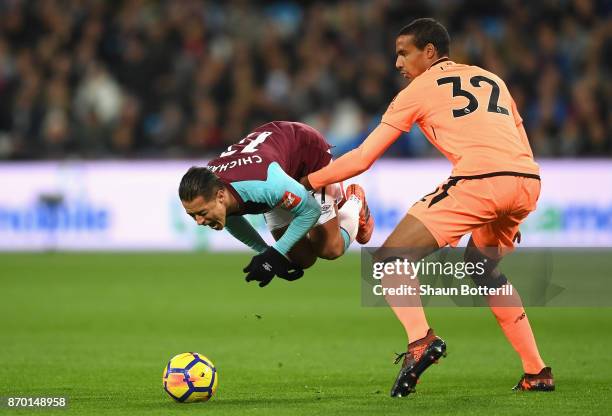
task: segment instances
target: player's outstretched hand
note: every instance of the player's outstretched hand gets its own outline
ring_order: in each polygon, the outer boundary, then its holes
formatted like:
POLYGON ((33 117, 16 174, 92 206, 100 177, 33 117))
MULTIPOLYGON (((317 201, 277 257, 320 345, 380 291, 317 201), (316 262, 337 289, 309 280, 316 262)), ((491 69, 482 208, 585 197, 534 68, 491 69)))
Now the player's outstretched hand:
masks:
POLYGON ((288 275, 291 264, 288 259, 272 247, 268 247, 265 251, 253 257, 248 265, 243 270, 247 275, 245 279, 248 282, 255 280, 260 282, 258 286, 263 287, 269 284, 275 275, 288 275))

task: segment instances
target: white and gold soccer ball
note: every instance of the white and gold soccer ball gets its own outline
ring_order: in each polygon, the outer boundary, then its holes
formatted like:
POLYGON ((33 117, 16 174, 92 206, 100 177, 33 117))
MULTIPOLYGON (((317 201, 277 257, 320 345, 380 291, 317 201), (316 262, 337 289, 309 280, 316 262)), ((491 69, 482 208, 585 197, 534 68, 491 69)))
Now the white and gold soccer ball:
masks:
POLYGON ((163 372, 163 386, 168 395, 178 402, 190 402, 207 401, 215 394, 218 383, 218 374, 214 365, 208 358, 201 354, 193 352, 189 352, 176 355, 170 359, 163 372))

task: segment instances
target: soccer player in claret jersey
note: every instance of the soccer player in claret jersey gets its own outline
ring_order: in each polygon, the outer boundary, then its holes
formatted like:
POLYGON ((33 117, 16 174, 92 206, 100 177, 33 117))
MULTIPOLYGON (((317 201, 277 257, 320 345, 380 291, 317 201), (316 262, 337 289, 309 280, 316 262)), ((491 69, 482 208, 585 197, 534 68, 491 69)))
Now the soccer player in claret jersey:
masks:
MULTIPOLYGON (((496 75, 479 67, 457 63, 449 59, 450 38, 444 26, 429 17, 414 21, 402 29, 396 38, 396 67, 410 83, 391 102, 380 123, 358 148, 345 154, 326 167, 302 179, 302 183, 310 190, 350 178, 367 170, 403 132, 408 132, 415 122, 434 146, 453 163, 452 176, 434 191, 415 203, 385 242, 380 250, 383 254, 386 248, 410 248, 413 262, 447 245, 455 246, 463 235, 471 233, 465 255, 468 261, 487 261, 486 279, 478 282, 489 287, 499 287, 510 284, 496 266, 503 254, 513 250, 520 224, 535 207, 540 191, 539 167, 534 161, 521 117, 505 83, 496 75)), ((513 291, 514 297, 508 305, 490 296, 486 298, 501 328, 521 359, 524 372, 515 390, 546 391, 555 390, 552 372, 542 360, 518 293, 513 291)), ((413 308, 390 304, 405 329, 409 340, 402 367, 391 390, 391 396, 400 397, 413 392, 419 376, 445 353, 446 345, 429 326, 419 301, 413 308)))
POLYGON ((259 281, 259 287, 265 287, 275 275, 290 281, 303 276, 303 269, 310 267, 319 258, 334 259, 342 255, 354 239, 364 245, 370 239, 374 225, 361 187, 355 184, 349 185, 344 196, 341 183, 330 184, 314 194, 308 191, 298 182, 300 178, 329 164, 331 160, 330 146, 319 132, 310 126, 298 122, 274 121, 258 127, 238 143, 231 146, 217 158, 210 161, 207 167, 191 167, 183 177, 179 186, 179 196, 186 211, 198 224, 220 230, 224 228, 258 253, 244 269, 247 281, 259 281), (262 213, 276 243, 269 247, 243 215, 262 213))

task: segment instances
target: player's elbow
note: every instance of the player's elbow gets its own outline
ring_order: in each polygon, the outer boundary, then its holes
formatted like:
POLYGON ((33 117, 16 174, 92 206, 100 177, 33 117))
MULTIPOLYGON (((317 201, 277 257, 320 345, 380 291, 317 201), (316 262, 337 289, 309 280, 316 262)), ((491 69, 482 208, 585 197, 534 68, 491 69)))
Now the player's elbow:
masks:
POLYGON ((363 152, 360 152, 360 156, 355 166, 358 172, 357 174, 360 174, 368 170, 374 163, 376 159, 376 158, 371 157, 363 152))
POLYGON ((375 159, 367 159, 363 164, 363 172, 371 168, 375 161, 375 159))
POLYGON ((368 170, 371 165, 372 164, 365 163, 361 163, 355 166, 355 171, 353 176, 355 176, 359 175, 368 170))

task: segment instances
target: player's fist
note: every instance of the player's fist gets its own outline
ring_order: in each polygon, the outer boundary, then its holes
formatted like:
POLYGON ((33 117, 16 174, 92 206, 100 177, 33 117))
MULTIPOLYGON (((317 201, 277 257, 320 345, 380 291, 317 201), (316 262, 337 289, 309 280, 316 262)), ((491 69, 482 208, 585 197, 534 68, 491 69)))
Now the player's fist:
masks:
MULTIPOLYGON (((248 274, 244 279, 248 282, 255 280, 259 282, 259 287, 264 287, 269 284, 275 275, 293 277, 294 275, 289 276, 289 269, 291 265, 288 259, 272 247, 268 247, 265 251, 253 257, 248 265, 242 271, 248 274)), ((291 279, 294 280, 301 276, 291 279)))

